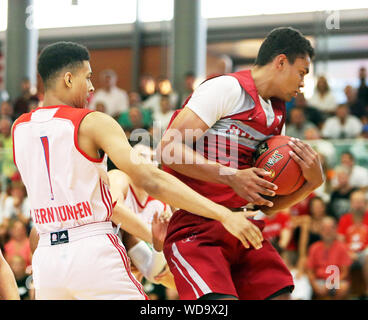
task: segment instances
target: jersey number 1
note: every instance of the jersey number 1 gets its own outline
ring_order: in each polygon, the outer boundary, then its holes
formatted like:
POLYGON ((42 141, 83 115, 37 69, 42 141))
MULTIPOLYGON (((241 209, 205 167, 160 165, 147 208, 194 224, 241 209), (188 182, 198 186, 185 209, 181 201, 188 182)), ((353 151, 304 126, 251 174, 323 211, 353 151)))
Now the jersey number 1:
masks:
POLYGON ((48 174, 50 188, 51 194, 51 200, 54 200, 54 196, 51 182, 50 171, 50 165, 49 148, 49 144, 48 137, 46 136, 44 136, 40 138, 44 151, 45 161, 48 174))

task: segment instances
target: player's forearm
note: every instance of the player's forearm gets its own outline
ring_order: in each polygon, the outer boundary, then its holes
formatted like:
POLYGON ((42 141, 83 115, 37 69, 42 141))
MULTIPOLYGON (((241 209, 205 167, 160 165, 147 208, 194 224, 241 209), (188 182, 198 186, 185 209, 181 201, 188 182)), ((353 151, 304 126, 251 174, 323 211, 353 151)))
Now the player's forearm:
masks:
POLYGON ((207 218, 213 219, 222 222, 228 215, 232 213, 230 210, 213 202, 197 193, 172 175, 168 174, 163 171, 153 167, 147 174, 149 175, 150 179, 145 179, 142 187, 153 197, 175 207, 180 208, 207 218))
POLYGON ((120 225, 122 229, 142 240, 147 242, 152 243, 152 235, 151 231, 147 225, 133 212, 128 208, 119 202, 118 202, 114 208, 112 217, 112 221, 117 225, 121 224, 120 225))
POLYGON ((303 200, 311 193, 312 193, 316 186, 311 183, 307 182, 302 186, 302 187, 293 193, 289 195, 283 196, 278 196, 274 197, 272 201, 274 205, 271 207, 263 206, 259 208, 261 211, 267 215, 271 215, 276 213, 280 211, 281 210, 288 208, 298 203, 303 200))
POLYGON ((204 181, 215 183, 228 184, 228 180, 231 175, 235 174, 236 170, 222 165, 215 161, 208 160, 202 155, 183 143, 174 141, 169 143, 161 143, 157 149, 157 155, 163 164, 179 173, 189 177, 204 181))
POLYGON ((12 271, 10 267, 3 257, 1 255, 0 260, 0 296, 2 299, 9 300, 20 300, 20 297, 18 291, 17 285, 12 271))

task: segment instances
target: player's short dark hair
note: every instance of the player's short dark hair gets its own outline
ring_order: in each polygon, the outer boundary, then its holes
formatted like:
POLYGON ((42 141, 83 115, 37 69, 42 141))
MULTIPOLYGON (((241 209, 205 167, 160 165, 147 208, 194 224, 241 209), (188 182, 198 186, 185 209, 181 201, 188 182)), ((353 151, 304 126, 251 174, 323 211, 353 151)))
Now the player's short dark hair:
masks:
POLYGON ((275 57, 281 54, 285 54, 289 62, 292 64, 294 63, 296 58, 308 55, 312 59, 314 56, 314 50, 309 40, 305 38, 300 31, 290 27, 281 27, 272 30, 267 36, 260 48, 255 62, 256 65, 263 66, 267 64, 272 61, 275 57))
POLYGON ((46 88, 49 84, 50 80, 56 75, 56 73, 66 67, 70 67, 72 70, 83 65, 83 61, 89 61, 90 59, 89 53, 87 48, 77 43, 61 41, 47 46, 42 50, 38 59, 38 70, 46 88))

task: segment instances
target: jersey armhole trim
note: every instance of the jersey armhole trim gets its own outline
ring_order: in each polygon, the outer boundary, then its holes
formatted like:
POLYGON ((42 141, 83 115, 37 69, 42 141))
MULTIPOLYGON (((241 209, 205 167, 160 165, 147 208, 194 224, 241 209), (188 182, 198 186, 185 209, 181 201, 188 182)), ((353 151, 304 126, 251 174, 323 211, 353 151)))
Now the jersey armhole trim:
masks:
POLYGON ((87 112, 80 117, 74 124, 75 125, 74 130, 74 144, 77 150, 86 158, 92 162, 97 163, 102 163, 104 158, 104 156, 103 156, 100 158, 95 158, 91 157, 83 151, 80 147, 78 143, 78 135, 80 124, 85 117, 93 111, 88 110, 88 112, 87 112))

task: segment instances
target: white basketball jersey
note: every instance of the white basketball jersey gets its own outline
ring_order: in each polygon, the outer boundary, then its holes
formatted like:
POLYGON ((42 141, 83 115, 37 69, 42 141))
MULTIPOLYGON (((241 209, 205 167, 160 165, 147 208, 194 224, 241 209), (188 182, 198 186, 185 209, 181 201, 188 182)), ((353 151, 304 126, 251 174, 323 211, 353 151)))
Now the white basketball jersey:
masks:
POLYGON ((109 221, 111 217, 113 206, 108 184, 107 171, 107 156, 97 159, 92 158, 85 154, 78 146, 78 129, 81 121, 91 111, 86 109, 79 109, 68 106, 51 106, 37 109, 18 118, 13 127, 13 149, 14 159, 26 188, 30 203, 32 219, 39 233, 47 233, 75 227, 82 225, 98 222, 109 221))
POLYGON ((150 196, 148 196, 144 203, 140 203, 135 194, 133 188, 129 185, 128 191, 124 201, 124 204, 137 214, 142 220, 150 225, 152 222, 155 212, 158 212, 159 215, 166 210, 169 210, 171 213, 171 208, 159 200, 155 199, 150 196))

